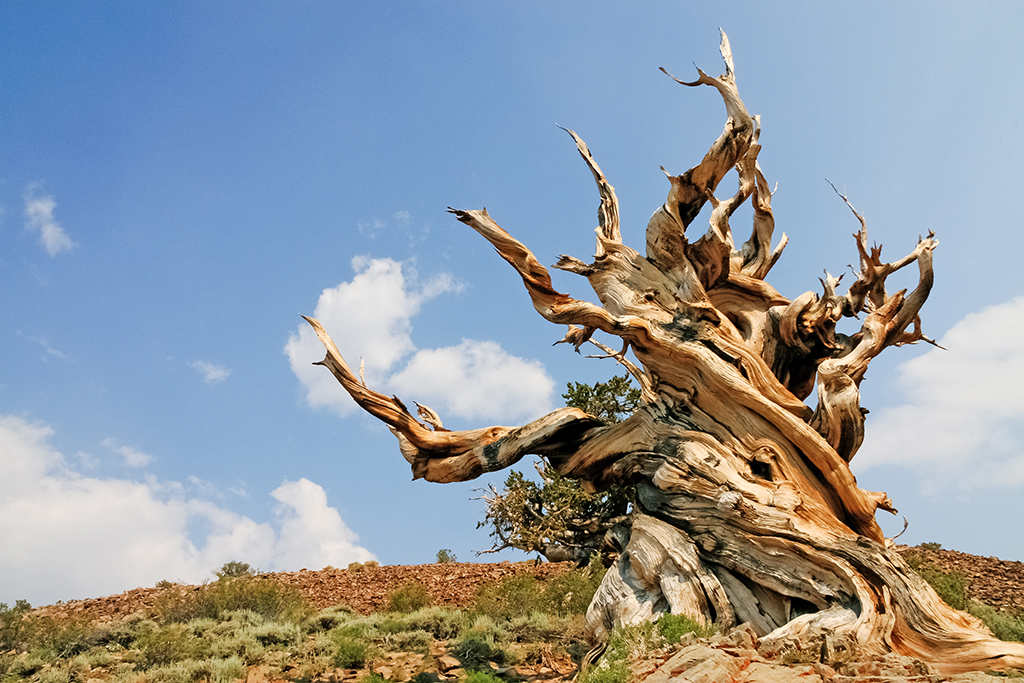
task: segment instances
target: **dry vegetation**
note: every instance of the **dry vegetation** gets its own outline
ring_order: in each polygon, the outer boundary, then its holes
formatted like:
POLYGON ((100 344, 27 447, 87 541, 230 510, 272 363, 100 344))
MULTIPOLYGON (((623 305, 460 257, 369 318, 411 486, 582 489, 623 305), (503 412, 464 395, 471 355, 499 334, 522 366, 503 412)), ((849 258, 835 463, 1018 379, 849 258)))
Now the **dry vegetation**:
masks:
MULTIPOLYGON (((452 563, 406 567, 363 566, 258 576, 243 565, 225 565, 217 581, 201 586, 162 585, 114 597, 31 610, 24 602, 0 609, 0 679, 2 683, 159 682, 296 680, 301 681, 390 681, 494 683, 498 680, 568 679, 576 674, 587 653, 581 618, 604 570, 597 566, 576 571, 565 565, 523 563, 469 564, 452 563)), ((1024 612, 1014 603, 1024 598, 1024 563, 977 557, 925 544, 901 552, 949 604, 982 618, 999 638, 1024 641, 1024 612), (978 596, 1000 590, 1008 598, 995 604, 983 602, 978 596)), ((697 637, 713 635, 684 617, 669 616, 653 623, 615 631, 604 654, 578 678, 589 683, 623 683, 652 676, 697 637)), ((754 656, 749 636, 737 632, 713 637, 705 651, 729 654, 725 667, 744 651, 755 665, 819 666, 820 652, 766 649, 754 656)), ((883 665, 914 668, 915 663, 854 662, 851 653, 833 653, 832 665, 849 675, 877 670, 883 665)))

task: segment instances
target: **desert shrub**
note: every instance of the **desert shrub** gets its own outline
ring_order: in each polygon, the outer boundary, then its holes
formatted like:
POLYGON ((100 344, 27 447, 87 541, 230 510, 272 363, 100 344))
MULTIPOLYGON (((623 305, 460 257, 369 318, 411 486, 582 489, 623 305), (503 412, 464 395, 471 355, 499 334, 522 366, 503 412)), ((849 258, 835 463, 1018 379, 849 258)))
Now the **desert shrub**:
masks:
POLYGON ((382 674, 374 672, 366 675, 359 680, 359 683, 388 683, 387 679, 384 678, 382 674))
POLYGON ((503 679, 499 678, 490 672, 480 670, 468 671, 463 683, 504 683, 503 679))
POLYGON ((520 643, 534 643, 542 641, 562 640, 561 636, 572 630, 569 625, 570 619, 556 615, 552 615, 545 612, 532 612, 530 615, 512 618, 505 627, 509 641, 520 643))
POLYGON ((967 590, 969 585, 969 580, 962 574, 956 571, 947 573, 929 566, 924 566, 916 570, 920 576, 928 582, 942 600, 955 609, 966 610, 968 606, 967 590))
POLYGON ((430 606, 432 600, 428 591, 422 583, 412 582, 399 587, 390 594, 387 599, 387 611, 392 612, 408 613, 430 606))
POLYGON ((285 585, 273 579, 248 576, 222 578, 213 583, 205 585, 196 590, 176 589, 164 591, 157 597, 153 609, 154 616, 162 623, 184 623, 200 617, 219 619, 226 613, 241 610, 248 610, 267 620, 300 621, 311 612, 308 602, 297 588, 285 585))
POLYGON ((364 563, 355 562, 348 564, 347 570, 354 573, 360 573, 379 566, 377 561, 370 560, 364 563))
POLYGON ((265 646, 285 646, 298 644, 302 638, 302 633, 297 624, 291 623, 270 622, 252 628, 252 634, 256 641, 265 646))
POLYGON ((416 611, 408 617, 409 626, 414 629, 425 631, 438 640, 449 640, 457 637, 471 626, 468 614, 459 610, 450 610, 437 607, 431 607, 416 611))
POLYGON ((32 610, 31 606, 26 600, 17 600, 14 606, 10 607, 5 603, 0 603, 0 650, 6 651, 13 649, 18 649, 22 646, 23 638, 29 625, 26 615, 32 610))
POLYGON ((194 660, 181 661, 147 671, 145 678, 147 683, 195 683, 199 681, 204 681, 210 683, 230 683, 236 680, 245 678, 246 668, 242 661, 234 657, 224 659, 211 658, 194 660))
POLYGON ((714 626, 704 626, 686 615, 676 615, 665 613, 655 623, 656 631, 666 643, 673 644, 678 643, 684 634, 691 633, 703 638, 709 637, 714 634, 715 630, 714 626))
POLYGON ((544 610, 545 601, 542 587, 535 577, 529 574, 522 574, 505 578, 499 583, 483 584, 477 589, 475 597, 475 611, 494 618, 505 619, 528 615, 532 612, 544 610))
POLYGON ((362 668, 370 657, 371 651, 369 644, 364 641, 349 637, 343 636, 337 639, 337 648, 335 651, 333 660, 336 667, 346 669, 357 669, 362 668))
POLYGON ((437 552, 436 561, 438 563, 454 563, 458 561, 454 553, 449 549, 442 549, 437 552))
POLYGON ((405 631, 392 635, 388 640, 386 645, 389 651, 403 652, 414 652, 426 654, 434 640, 430 633, 420 630, 414 630, 410 631, 405 631))
POLYGON ((587 566, 573 570, 558 576, 549 581, 543 592, 544 598, 543 602, 546 610, 562 616, 573 614, 585 614, 604 576, 606 570, 600 560, 600 556, 595 554, 587 566))
POLYGON ((968 605, 968 611, 974 616, 982 620, 997 638, 1006 641, 1024 642, 1024 614, 1008 614, 1000 612, 989 605, 975 601, 970 601, 968 605))
POLYGON ((341 626, 353 618, 356 613, 352 608, 346 605, 337 605, 323 610, 316 614, 312 615, 303 621, 302 625, 305 633, 316 633, 330 631, 341 626))
POLYGON ((676 643, 685 633, 693 632, 702 637, 710 636, 714 631, 714 627, 704 627, 685 615, 664 614, 655 622, 648 622, 616 628, 609 636, 606 651, 597 664, 589 668, 581 678, 581 683, 627 683, 632 676, 629 666, 630 660, 644 656, 652 650, 668 643, 676 643))
POLYGON ((218 570, 215 573, 218 579, 246 577, 249 576, 255 576, 258 572, 248 564, 236 561, 231 561, 226 563, 218 570))
POLYGON ((920 544, 920 548, 930 551, 938 551, 942 549, 942 545, 937 542, 925 542, 920 544))
POLYGON ((472 635, 463 638, 457 642, 455 646, 449 649, 449 654, 458 659, 462 667, 468 671, 487 669, 489 661, 498 664, 503 664, 510 659, 509 653, 488 640, 478 636, 472 635))
POLYGON ((171 624, 142 633, 136 642, 142 655, 142 665, 146 668, 162 667, 181 661, 209 656, 210 652, 210 647, 208 643, 194 635, 190 628, 183 624, 171 624))

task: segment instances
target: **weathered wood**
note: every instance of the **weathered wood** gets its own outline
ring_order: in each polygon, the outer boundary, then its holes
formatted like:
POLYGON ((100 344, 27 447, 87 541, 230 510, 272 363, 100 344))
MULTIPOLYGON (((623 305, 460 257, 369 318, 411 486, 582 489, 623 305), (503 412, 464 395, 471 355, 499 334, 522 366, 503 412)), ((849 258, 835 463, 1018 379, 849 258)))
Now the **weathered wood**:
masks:
POLYGON ((360 405, 392 428, 415 477, 438 482, 464 481, 512 464, 527 454, 543 455, 560 475, 576 478, 593 491, 615 483, 636 485, 637 499, 629 541, 599 590, 587 616, 589 636, 598 641, 615 625, 652 618, 663 611, 680 612, 725 628, 745 622, 766 639, 808 638, 824 629, 867 653, 895 652, 932 662, 947 672, 1024 665, 1024 645, 999 642, 974 618, 950 608, 900 559, 874 519, 878 509, 896 512, 886 494, 860 490, 849 466, 863 440, 865 422, 858 389, 871 360, 888 347, 925 340, 918 316, 933 283, 932 253, 938 243, 930 232, 905 258, 883 263, 880 248, 868 246, 866 220, 850 206, 861 226, 855 237, 861 270, 845 293, 838 292, 839 280, 826 274, 821 294, 807 292, 790 300, 764 281, 787 242, 785 235, 773 250, 774 220, 768 183, 757 162, 759 121, 747 112, 736 87, 731 49, 722 33, 726 74, 679 84, 713 86, 723 98, 727 115, 725 130, 698 165, 670 180, 668 199, 647 226, 646 256, 621 243, 617 197, 583 140, 568 130, 596 181, 600 195, 596 255, 591 263, 563 255, 555 267, 586 277, 601 303, 591 303, 554 290, 548 270, 484 210, 450 210, 487 240, 520 276, 536 310, 549 321, 570 326, 562 341, 578 348, 599 332, 621 338, 622 352, 593 342, 629 369, 643 390, 644 407, 622 422, 608 427, 578 409, 564 408, 524 426, 447 432, 435 411, 417 404, 422 423, 397 399, 372 391, 356 378, 319 322, 307 318, 328 351, 323 363, 360 405), (729 221, 748 199, 754 205, 751 238, 737 249, 729 221), (887 277, 916 261, 919 282, 911 292, 886 293, 887 277), (692 243, 685 234, 706 203, 712 204, 708 232, 692 243), (721 201, 714 195, 722 179, 735 168, 738 178, 736 193, 721 201), (835 331, 841 318, 863 318, 859 331, 849 337, 835 331), (817 407, 812 410, 802 401, 817 389, 817 407))

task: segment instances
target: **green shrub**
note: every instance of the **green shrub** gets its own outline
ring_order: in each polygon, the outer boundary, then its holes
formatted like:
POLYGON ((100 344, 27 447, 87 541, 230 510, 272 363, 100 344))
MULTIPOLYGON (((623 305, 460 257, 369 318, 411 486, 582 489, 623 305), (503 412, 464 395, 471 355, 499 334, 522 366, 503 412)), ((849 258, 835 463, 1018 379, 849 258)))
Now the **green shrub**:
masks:
POLYGON ((219 620, 225 613, 241 610, 247 610, 259 615, 264 620, 302 621, 311 611, 308 602, 298 589, 269 578, 242 576, 234 578, 226 577, 193 590, 185 588, 166 590, 157 596, 152 612, 158 621, 165 623, 180 623, 203 617, 219 620))
POLYGON ((937 542, 925 542, 920 544, 920 548, 930 551, 938 551, 942 549, 942 545, 937 542))
POLYGON ((30 604, 24 600, 17 600, 14 606, 10 607, 5 603, 0 603, 0 650, 6 651, 20 648, 23 643, 23 638, 26 633, 26 627, 30 625, 26 616, 32 609, 30 604))
POLYGON ((409 613, 429 606, 432 601, 428 591, 421 583, 411 582, 400 587, 391 593, 387 599, 387 611, 392 612, 409 613))
POLYGON ((923 567, 918 570, 919 575, 929 583, 941 599, 946 602, 949 606, 959 610, 966 610, 968 606, 967 590, 969 585, 969 580, 962 574, 956 571, 947 573, 931 567, 923 567))
POLYGON ((218 579, 246 577, 254 576, 258 573, 249 564, 236 561, 231 561, 226 563, 218 570, 215 573, 218 579))
POLYGON ((494 618, 503 619, 529 615, 532 611, 542 611, 545 605, 545 601, 542 586, 532 574, 521 574, 503 579, 499 584, 483 584, 477 589, 475 597, 475 611, 494 618))
POLYGON ((201 681, 212 683, 231 683, 236 680, 245 678, 246 669, 244 664, 238 658, 232 657, 227 659, 205 659, 182 661, 165 666, 156 668, 146 672, 145 681, 149 683, 194 683, 201 681))
POLYGON ((585 614, 604 576, 606 570, 600 560, 600 556, 595 554, 592 558, 588 566, 567 572, 552 579, 544 589, 544 606, 546 610, 562 616, 573 614, 585 614))
POLYGON ((499 678, 490 672, 480 670, 468 671, 463 683, 505 683, 503 679, 499 678))
POLYGON ((171 624, 144 633, 137 639, 137 644, 142 654, 142 663, 145 668, 162 667, 176 662, 209 656, 210 652, 209 644, 194 635, 189 627, 183 624, 171 624))
POLYGON ((450 640, 456 638, 471 627, 468 614, 459 610, 444 609, 439 607, 430 607, 418 611, 408 616, 408 624, 412 629, 425 631, 438 640, 450 640))
POLYGON ((1007 641, 1024 642, 1024 614, 1008 614, 1000 612, 986 604, 971 600, 968 605, 968 611, 974 616, 982 620, 999 640, 1007 641))
POLYGON ((715 630, 714 626, 704 626, 688 616, 684 615, 676 615, 665 613, 655 623, 656 630, 666 643, 674 644, 679 642, 683 635, 690 633, 702 638, 707 638, 714 634, 715 630))
POLYGON ((450 654, 460 661, 461 667, 468 671, 479 670, 488 668, 488 663, 504 664, 509 658, 509 654, 504 650, 478 636, 467 636, 460 640, 454 647, 449 649, 450 654))
POLYGON ((421 630, 414 630, 410 631, 404 631, 393 635, 388 639, 387 648, 390 651, 401 652, 414 652, 427 654, 434 639, 431 634, 421 630))
POLYGON ((337 645, 333 660, 336 667, 344 669, 358 669, 363 667, 370 656, 371 652, 371 648, 365 641, 343 636, 338 638, 337 645))
POLYGON ((437 552, 436 561, 438 563, 454 563, 458 561, 454 553, 449 549, 442 549, 437 552))

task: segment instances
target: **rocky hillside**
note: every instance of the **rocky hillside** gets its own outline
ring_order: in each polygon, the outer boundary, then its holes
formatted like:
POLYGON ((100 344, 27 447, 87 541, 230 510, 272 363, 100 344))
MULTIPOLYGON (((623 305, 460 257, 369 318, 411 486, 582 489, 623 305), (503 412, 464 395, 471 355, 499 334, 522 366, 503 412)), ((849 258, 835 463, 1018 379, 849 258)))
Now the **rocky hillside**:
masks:
MULTIPOLYGON (((329 568, 318 571, 304 570, 274 574, 280 581, 297 586, 318 609, 343 603, 366 615, 385 605, 388 594, 406 583, 417 582, 426 586, 436 605, 461 607, 471 605, 477 586, 523 572, 529 572, 543 580, 573 568, 571 563, 537 563, 532 562, 458 563, 400 566, 368 566, 350 570, 329 568)), ((950 550, 937 549, 926 546, 899 547, 902 554, 913 553, 944 572, 957 571, 969 580, 968 596, 1004 611, 1024 611, 1024 562, 977 556, 950 550)), ((118 619, 152 606, 160 588, 138 588, 115 596, 73 601, 43 608, 39 612, 55 616, 79 616, 94 620, 118 619)))

